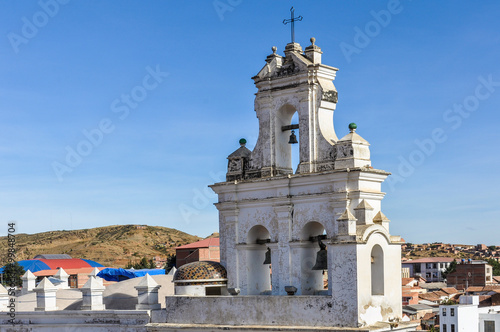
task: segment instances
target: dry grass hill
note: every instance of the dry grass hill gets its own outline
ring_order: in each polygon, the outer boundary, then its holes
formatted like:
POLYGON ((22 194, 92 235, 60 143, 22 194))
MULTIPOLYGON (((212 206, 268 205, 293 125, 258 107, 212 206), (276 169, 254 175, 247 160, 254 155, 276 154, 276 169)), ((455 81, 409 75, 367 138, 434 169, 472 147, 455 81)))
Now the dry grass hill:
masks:
MULTIPOLYGON (((130 261, 138 261, 143 257, 151 259, 155 256, 161 256, 165 257, 169 254, 175 254, 175 247, 200 240, 201 238, 173 229, 164 227, 141 225, 117 225, 88 229, 65 231, 55 231, 33 234, 16 234, 16 244, 17 260, 31 259, 38 254, 67 254, 75 258, 81 258, 94 260, 106 266, 117 267, 124 267, 130 261)), ((0 237, 0 267, 6 263, 6 256, 2 253, 7 253, 7 246, 8 242, 6 237, 0 237)))

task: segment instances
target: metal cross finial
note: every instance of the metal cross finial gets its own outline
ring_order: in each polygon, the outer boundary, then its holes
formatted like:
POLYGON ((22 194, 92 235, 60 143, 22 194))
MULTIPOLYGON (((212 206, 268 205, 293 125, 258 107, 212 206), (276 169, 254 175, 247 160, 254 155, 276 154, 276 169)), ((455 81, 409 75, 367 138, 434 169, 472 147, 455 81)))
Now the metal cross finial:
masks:
POLYGON ((283 20, 283 24, 291 23, 291 38, 293 44, 294 42, 295 37, 294 32, 294 22, 296 21, 300 21, 304 18, 302 16, 294 17, 294 7, 292 6, 290 10, 291 14, 291 18, 289 19, 285 19, 283 20))

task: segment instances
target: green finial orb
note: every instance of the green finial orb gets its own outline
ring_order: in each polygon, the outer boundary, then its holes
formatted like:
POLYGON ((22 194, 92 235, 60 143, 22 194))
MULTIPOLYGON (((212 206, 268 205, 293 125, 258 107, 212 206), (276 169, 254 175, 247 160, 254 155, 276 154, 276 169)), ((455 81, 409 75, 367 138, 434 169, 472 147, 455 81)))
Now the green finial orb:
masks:
POLYGON ((349 127, 350 130, 357 129, 357 125, 355 123, 351 123, 350 122, 349 127))
POLYGON ((246 139, 242 138, 239 140, 239 144, 242 144, 240 145, 245 144, 247 143, 246 139))

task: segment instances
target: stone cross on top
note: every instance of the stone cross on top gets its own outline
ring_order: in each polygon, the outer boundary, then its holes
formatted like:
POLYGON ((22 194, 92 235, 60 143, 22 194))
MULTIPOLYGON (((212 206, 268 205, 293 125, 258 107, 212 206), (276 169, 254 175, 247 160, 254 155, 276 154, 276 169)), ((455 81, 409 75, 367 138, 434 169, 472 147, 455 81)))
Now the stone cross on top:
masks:
POLYGON ((285 19, 283 20, 283 24, 291 23, 291 42, 294 43, 294 22, 297 21, 302 21, 303 17, 299 15, 298 17, 294 17, 294 7, 292 6, 290 10, 291 14, 291 18, 289 19, 285 19))

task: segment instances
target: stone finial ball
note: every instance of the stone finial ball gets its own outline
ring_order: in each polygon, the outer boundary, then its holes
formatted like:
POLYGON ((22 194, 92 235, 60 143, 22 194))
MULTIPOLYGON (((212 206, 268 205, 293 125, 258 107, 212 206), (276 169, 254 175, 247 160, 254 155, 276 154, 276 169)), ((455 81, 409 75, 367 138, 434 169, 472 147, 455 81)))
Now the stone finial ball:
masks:
POLYGON ((349 127, 350 130, 357 129, 357 125, 354 123, 350 123, 348 127, 349 127))
POLYGON ((275 54, 277 50, 277 48, 278 47, 274 46, 272 48, 273 53, 275 54))
POLYGON ((242 138, 239 140, 239 144, 246 144, 247 143, 246 139, 242 138))
POLYGON ((315 43, 316 39, 313 37, 311 37, 310 40, 313 46, 315 43))

